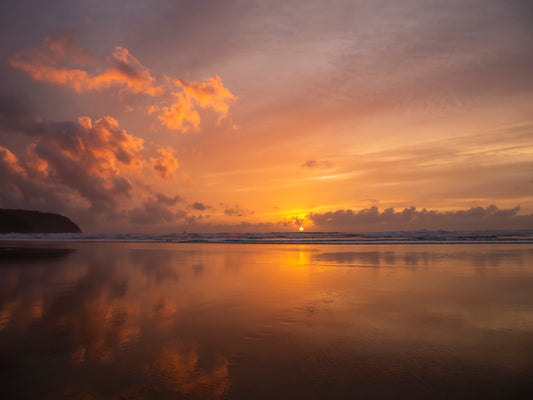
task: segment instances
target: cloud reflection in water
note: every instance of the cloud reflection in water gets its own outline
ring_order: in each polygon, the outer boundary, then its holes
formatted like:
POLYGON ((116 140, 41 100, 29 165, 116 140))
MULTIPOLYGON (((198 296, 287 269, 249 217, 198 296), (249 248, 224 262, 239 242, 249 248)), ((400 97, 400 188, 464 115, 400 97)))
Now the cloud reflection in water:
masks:
POLYGON ((525 245, 451 245, 309 246, 186 244, 81 243, 64 245, 68 252, 55 258, 5 259, 0 266, 0 368, 5 372, 1 382, 8 398, 76 398, 268 398, 285 397, 346 398, 356 390, 370 398, 395 394, 422 398, 431 395, 440 386, 444 395, 457 395, 472 387, 476 394, 504 396, 523 392, 531 380, 527 373, 533 366, 525 351, 531 347, 533 296, 531 292, 533 251, 525 245), (362 265, 369 268, 337 268, 362 265))

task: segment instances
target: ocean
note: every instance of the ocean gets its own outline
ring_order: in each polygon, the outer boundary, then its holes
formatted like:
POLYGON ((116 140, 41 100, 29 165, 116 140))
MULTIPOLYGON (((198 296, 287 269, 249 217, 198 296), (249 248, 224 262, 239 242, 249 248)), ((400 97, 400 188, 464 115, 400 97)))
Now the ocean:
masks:
POLYGON ((437 231, 419 230, 417 231, 405 231, 362 233, 328 232, 281 232, 259 233, 189 233, 151 234, 93 234, 73 233, 51 234, 0 234, 0 241, 35 241, 100 242, 177 243, 201 243, 284 244, 379 244, 446 243, 450 244, 469 243, 533 243, 533 230, 505 231, 482 231, 462 232, 441 230, 437 231))
POLYGON ((7 399, 446 399, 455 398, 524 399, 533 397, 533 232, 473 232, 419 231, 372 234, 317 233, 123 235, 3 235, 0 239, 0 397, 7 399))

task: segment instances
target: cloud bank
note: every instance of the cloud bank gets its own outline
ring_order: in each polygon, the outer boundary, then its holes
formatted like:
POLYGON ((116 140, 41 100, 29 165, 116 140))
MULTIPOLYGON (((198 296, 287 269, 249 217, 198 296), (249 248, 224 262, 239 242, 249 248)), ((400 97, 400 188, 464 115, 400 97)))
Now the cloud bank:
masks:
POLYGON ((333 165, 332 164, 329 160, 323 160, 317 161, 319 160, 310 159, 301 164, 301 167, 313 169, 314 168, 329 168, 333 165))
MULTIPOLYGON (((133 222, 140 223, 149 223, 154 220, 165 221, 171 223, 160 227, 165 232, 202 232, 206 233, 219 232, 237 233, 284 232, 296 232, 300 226, 304 226, 306 232, 320 231, 325 232, 344 232, 357 233, 425 230, 434 231, 443 230, 456 231, 511 230, 531 230, 533 226, 533 214, 521 215, 519 207, 508 209, 501 209, 493 205, 453 211, 446 211, 419 209, 411 207, 398 211, 391 209, 379 210, 377 206, 357 211, 349 210, 339 210, 322 213, 309 213, 304 218, 288 217, 272 222, 251 222, 241 218, 248 216, 233 210, 229 212, 229 217, 240 217, 238 222, 221 223, 216 220, 212 220, 213 216, 189 215, 183 212, 168 212, 150 202, 141 210, 134 210, 132 217, 133 222), (143 217, 152 214, 141 221, 136 214, 140 211, 144 211, 143 217)), ((196 211, 200 208, 191 207, 196 211)))
POLYGON ((430 210, 424 209, 418 210, 414 207, 406 208, 401 211, 396 211, 391 208, 380 211, 377 207, 373 207, 356 211, 349 209, 343 209, 322 213, 309 213, 306 218, 317 230, 326 231, 369 232, 425 229, 432 230, 442 229, 463 231, 468 230, 528 229, 533 228, 533 214, 525 215, 519 215, 520 207, 509 209, 501 209, 493 205, 485 207, 474 207, 465 210, 449 211, 430 210))

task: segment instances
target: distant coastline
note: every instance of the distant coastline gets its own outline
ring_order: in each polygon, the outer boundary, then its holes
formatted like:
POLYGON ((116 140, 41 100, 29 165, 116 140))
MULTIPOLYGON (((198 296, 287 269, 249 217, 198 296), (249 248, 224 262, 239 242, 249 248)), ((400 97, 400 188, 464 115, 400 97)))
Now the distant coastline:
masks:
POLYGON ((25 234, 32 233, 80 233, 82 232, 78 225, 65 216, 59 214, 29 210, 11 209, 0 209, 0 233, 4 234, 15 233, 21 233, 25 234))

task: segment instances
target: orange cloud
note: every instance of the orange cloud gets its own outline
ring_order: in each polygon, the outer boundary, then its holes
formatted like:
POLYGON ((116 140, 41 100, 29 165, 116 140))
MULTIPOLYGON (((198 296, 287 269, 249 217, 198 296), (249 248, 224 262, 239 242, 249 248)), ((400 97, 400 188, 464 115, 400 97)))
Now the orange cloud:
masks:
POLYGON ((23 49, 15 53, 9 60, 10 65, 26 72, 35 80, 42 81, 68 86, 79 92, 86 90, 91 78, 88 72, 78 67, 87 65, 87 61, 91 58, 87 52, 74 48, 71 37, 65 35, 60 37, 49 37, 44 39, 41 46, 36 48, 23 49))
POLYGON ((0 205, 10 208, 20 207, 59 211, 87 218, 92 224, 96 216, 117 220, 131 218, 146 224, 156 221, 173 221, 184 217, 183 212, 174 208, 181 198, 174 193, 153 193, 145 176, 153 176, 154 172, 164 179, 172 178, 180 166, 172 147, 162 147, 150 142, 146 146, 144 140, 129 133, 120 127, 118 121, 109 116, 94 120, 87 116, 80 116, 77 121, 58 122, 35 119, 28 113, 7 102, 0 101, 0 130, 25 134, 31 141, 24 150, 18 152, 0 145, 0 176, 2 180, 0 187, 0 205))
POLYGON ((67 123, 49 123, 42 126, 43 133, 31 147, 34 166, 37 162, 45 168, 41 175, 47 176, 50 184, 60 185, 76 192, 88 201, 93 208, 101 210, 112 209, 120 197, 129 196, 132 187, 130 182, 124 173, 133 168, 141 168, 144 164, 143 156, 144 140, 129 134, 124 130, 120 128, 117 121, 108 116, 94 121, 87 117, 81 117, 77 124, 67 123))
POLYGON ((217 113, 219 122, 228 117, 229 102, 236 98, 228 89, 224 87, 220 77, 215 76, 200 82, 186 82, 180 79, 174 79, 173 82, 184 91, 171 94, 176 98, 176 101, 169 105, 151 107, 150 112, 158 111, 161 123, 169 129, 178 130, 185 132, 192 128, 194 130, 198 130, 200 122, 200 116, 196 108, 211 108, 217 113))
POLYGON ((161 148, 158 149, 159 157, 155 158, 150 158, 153 168, 160 177, 167 179, 172 176, 174 171, 180 166, 174 152, 171 148, 165 149, 161 148))
POLYGON ((149 70, 145 67, 123 47, 116 47, 111 55, 103 62, 92 57, 87 51, 75 48, 71 40, 65 36, 57 38, 46 38, 40 47, 21 50, 13 55, 9 61, 11 66, 21 69, 30 75, 34 80, 67 86, 79 93, 91 90, 101 90, 115 86, 126 92, 147 94, 151 96, 161 96, 165 93, 161 87, 157 86, 155 80, 151 75, 149 70))
POLYGON ((0 171, 4 170, 5 172, 13 174, 25 174, 24 169, 19 165, 19 161, 17 157, 8 149, 0 145, 0 171))
POLYGON ((163 177, 170 176, 179 165, 170 150, 159 149, 159 157, 153 158, 147 157, 143 139, 134 136, 121 129, 117 121, 108 116, 93 121, 88 117, 80 117, 77 122, 34 121, 25 132, 38 138, 27 147, 26 153, 19 158, 9 150, 0 146, 0 174, 4 179, 4 191, 0 190, 0 203, 13 207, 22 196, 29 201, 38 201, 46 191, 46 197, 57 207, 62 204, 68 204, 68 207, 84 209, 89 208, 101 212, 115 213, 122 200, 130 198, 132 190, 136 190, 135 184, 143 186, 142 178, 137 177, 133 184, 129 179, 132 171, 155 166, 163 177))
POLYGON ((158 83, 149 70, 124 47, 117 46, 112 53, 105 61, 97 60, 86 51, 75 47, 71 37, 45 38, 40 47, 24 49, 15 53, 9 60, 10 65, 24 71, 37 81, 47 82, 68 87, 79 93, 94 90, 117 88, 121 92, 136 94, 144 94, 159 100, 148 108, 148 114, 156 114, 162 125, 169 129, 179 131, 198 130, 201 118, 198 109, 211 109, 217 112, 219 122, 228 116, 229 102, 236 98, 223 84, 220 77, 215 76, 200 82, 186 82, 180 79, 165 78, 162 83, 158 83), (182 90, 176 92, 176 86, 182 90))
POLYGON ((221 79, 218 75, 205 80, 202 82, 194 82, 188 83, 178 79, 174 81, 177 85, 182 87, 186 96, 197 101, 200 107, 205 108, 212 108, 219 114, 220 118, 226 118, 229 108, 228 102, 237 98, 225 87, 224 87, 221 79))
POLYGON ((93 83, 96 89, 108 87, 115 85, 121 86, 123 90, 133 93, 143 93, 152 96, 161 96, 165 93, 164 89, 156 84, 155 80, 151 75, 149 70, 145 67, 123 47, 115 47, 111 57, 106 58, 109 68, 105 73, 93 78, 93 83))
POLYGON ((133 136, 129 134, 124 130, 119 128, 118 122, 112 117, 107 116, 95 121, 94 125, 89 117, 80 117, 79 122, 80 129, 79 134, 72 145, 64 145, 59 137, 55 144, 61 147, 62 152, 71 159, 83 164, 87 167, 87 170, 104 177, 109 172, 117 173, 119 169, 117 165, 122 164, 127 166, 142 167, 142 159, 141 152, 144 146, 144 140, 133 136))
POLYGON ((58 69, 52 66, 40 65, 36 65, 31 63, 27 63, 17 60, 12 60, 10 63, 11 66, 21 69, 31 75, 34 80, 42 81, 69 86, 79 93, 85 90, 89 79, 87 72, 80 70, 74 70, 58 69))
POLYGON ((229 102, 237 98, 224 86, 220 77, 216 76, 200 82, 186 82, 180 79, 175 79, 171 82, 183 90, 180 92, 173 92, 172 94, 176 100, 169 105, 163 105, 151 106, 148 113, 159 113, 158 118, 164 126, 172 130, 179 130, 186 132, 191 129, 198 130, 201 118, 196 108, 204 109, 208 108, 213 110, 217 113, 219 122, 228 117, 229 106, 229 102))
POLYGON ((172 130, 178 130, 186 132, 191 128, 197 130, 200 123, 200 115, 195 109, 189 98, 182 93, 172 93, 176 98, 175 102, 168 106, 154 106, 149 110, 153 112, 155 111, 159 114, 158 118, 164 126, 172 130))

